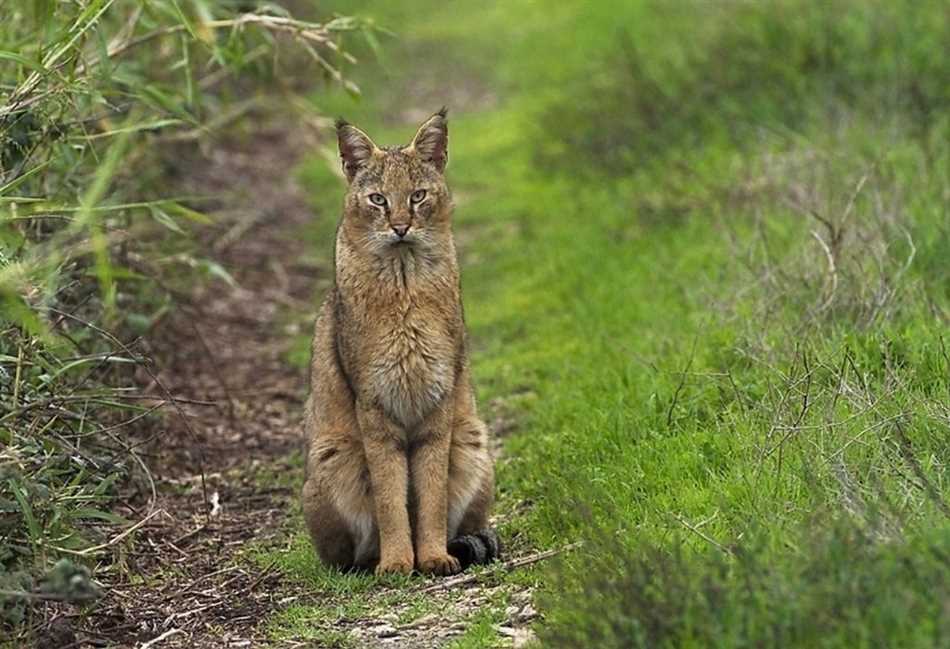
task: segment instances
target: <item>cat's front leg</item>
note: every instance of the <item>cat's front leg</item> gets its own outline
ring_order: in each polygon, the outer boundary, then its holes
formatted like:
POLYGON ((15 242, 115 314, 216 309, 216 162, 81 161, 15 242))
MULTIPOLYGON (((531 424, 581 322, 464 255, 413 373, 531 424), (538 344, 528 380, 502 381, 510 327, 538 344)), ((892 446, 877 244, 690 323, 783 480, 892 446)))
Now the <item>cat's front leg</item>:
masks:
POLYGON ((427 418, 412 441, 410 459, 411 490, 416 506, 415 535, 416 565, 420 572, 431 574, 444 575, 458 573, 461 568, 459 561, 447 552, 447 488, 452 429, 452 414, 447 405, 453 401, 446 398, 440 407, 427 418))
POLYGON ((408 485, 409 479, 406 432, 376 406, 357 407, 357 415, 369 472, 380 544, 380 560, 375 574, 397 573, 409 575, 414 565, 414 556, 408 511, 408 485))

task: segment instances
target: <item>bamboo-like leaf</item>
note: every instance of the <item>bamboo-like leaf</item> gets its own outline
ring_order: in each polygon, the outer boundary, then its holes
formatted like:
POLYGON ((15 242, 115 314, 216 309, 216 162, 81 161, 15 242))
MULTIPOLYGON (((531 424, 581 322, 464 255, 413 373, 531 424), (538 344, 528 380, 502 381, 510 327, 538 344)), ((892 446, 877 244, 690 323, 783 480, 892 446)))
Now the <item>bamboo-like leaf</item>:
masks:
POLYGON ((153 219, 168 229, 180 234, 184 235, 185 231, 179 226, 169 214, 157 206, 152 206, 150 209, 150 213, 153 219))
POLYGON ((41 74, 46 74, 48 71, 41 63, 30 59, 17 53, 3 50, 0 50, 0 59, 12 61, 29 69, 41 74))
POLYGON ((76 519, 95 519, 119 525, 124 525, 129 523, 128 519, 116 514, 98 509, 86 507, 82 507, 76 509, 71 512, 71 518, 76 519))
POLYGON ((127 134, 146 131, 155 131, 173 126, 177 126, 185 123, 182 119, 167 118, 139 124, 135 124, 103 132, 90 135, 83 135, 82 140, 88 141, 110 137, 121 134, 127 134))
MULTIPOLYGON (((129 131, 118 133, 115 140, 108 150, 105 158, 96 171, 91 184, 82 197, 81 208, 75 221, 77 225, 88 227, 95 258, 95 266, 103 299, 109 309, 114 308, 115 286, 111 271, 111 265, 103 223, 95 215, 94 207, 104 196, 128 144, 129 131)), ((136 118, 132 115, 130 121, 136 118)))
POLYGON ((6 194, 10 191, 16 188, 34 175, 38 173, 50 165, 52 161, 51 160, 47 160, 42 163, 38 164, 11 181, 0 187, 0 197, 6 194))
POLYGON ((31 541, 35 543, 39 541, 42 537, 42 530, 36 519, 32 508, 26 495, 21 487, 14 481, 14 480, 8 479, 8 485, 20 508, 31 541))
POLYGON ((214 219, 210 216, 206 214, 187 207, 177 202, 173 202, 165 204, 166 209, 198 223, 205 224, 210 224, 214 222, 214 219))
POLYGON ((171 0, 171 4, 174 9, 177 16, 191 37, 195 40, 202 40, 188 16, 183 12, 177 0, 171 0))

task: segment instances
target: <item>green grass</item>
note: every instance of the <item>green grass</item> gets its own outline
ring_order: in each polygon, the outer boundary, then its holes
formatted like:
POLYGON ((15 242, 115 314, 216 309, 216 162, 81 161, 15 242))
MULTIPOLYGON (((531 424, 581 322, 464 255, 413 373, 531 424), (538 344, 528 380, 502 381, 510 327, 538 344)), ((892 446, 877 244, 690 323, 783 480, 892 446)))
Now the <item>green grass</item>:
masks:
MULTIPOLYGON (((466 313, 473 340, 475 377, 483 410, 506 408, 519 418, 498 471, 501 511, 531 503, 503 526, 515 552, 585 539, 585 548, 541 572, 542 639, 548 646, 938 646, 947 641, 944 606, 947 563, 950 357, 946 332, 950 305, 950 217, 946 199, 950 174, 950 69, 943 53, 950 33, 942 3, 783 0, 763 3, 538 3, 527 0, 489 5, 363 2, 353 7, 399 35, 384 42, 383 70, 363 69, 356 76, 366 92, 360 103, 342 96, 314 98, 321 111, 342 114, 387 144, 407 141, 419 116, 448 102, 451 111, 450 181, 457 195, 466 313)), ((302 172, 323 220, 310 231, 315 250, 327 255, 343 189, 317 156, 302 172)), ((498 638, 479 620, 460 646, 491 646, 498 638)))
MULTIPOLYGON (((465 631, 448 645, 454 647, 500 647, 495 626, 504 623, 508 592, 538 585, 537 570, 527 569, 507 574, 497 566, 471 568, 480 583, 493 590, 490 600, 476 606, 470 600, 470 591, 463 589, 425 593, 420 591, 433 583, 432 579, 416 575, 406 576, 396 575, 379 578, 370 574, 344 574, 323 565, 317 560, 303 521, 299 503, 294 501, 287 516, 286 530, 276 541, 248 545, 243 555, 257 570, 276 569, 296 588, 307 594, 263 622, 266 635, 276 646, 285 641, 311 641, 322 647, 360 647, 358 630, 386 623, 396 628, 411 627, 422 618, 435 617, 422 623, 422 627, 445 627, 463 621, 466 625, 465 631)), ((298 484, 302 478, 302 466, 294 459, 288 472, 284 466, 278 474, 261 467, 255 480, 263 486, 298 484)), ((511 551, 518 553, 526 546, 512 534, 505 534, 511 551)))
POLYGON ((497 606, 475 614, 468 621, 468 626, 463 634, 446 645, 450 649, 477 649, 491 647, 503 647, 505 644, 494 627, 504 620, 503 607, 497 606))
POLYGON ((274 567, 295 585, 304 587, 308 597, 271 616, 265 623, 266 634, 275 644, 287 640, 313 640, 320 646, 359 646, 355 633, 359 629, 384 623, 399 627, 410 626, 421 618, 431 615, 438 616, 435 624, 443 627, 463 620, 470 626, 458 640, 460 647, 495 646, 471 643, 496 635, 492 625, 503 623, 508 590, 536 584, 536 575, 529 571, 508 576, 494 567, 472 569, 488 587, 499 587, 490 602, 473 608, 468 602, 469 592, 464 590, 429 593, 419 592, 432 580, 416 575, 379 578, 369 574, 342 574, 317 562, 308 534, 303 527, 299 506, 295 505, 288 517, 289 522, 283 542, 250 546, 245 557, 260 569, 274 567))

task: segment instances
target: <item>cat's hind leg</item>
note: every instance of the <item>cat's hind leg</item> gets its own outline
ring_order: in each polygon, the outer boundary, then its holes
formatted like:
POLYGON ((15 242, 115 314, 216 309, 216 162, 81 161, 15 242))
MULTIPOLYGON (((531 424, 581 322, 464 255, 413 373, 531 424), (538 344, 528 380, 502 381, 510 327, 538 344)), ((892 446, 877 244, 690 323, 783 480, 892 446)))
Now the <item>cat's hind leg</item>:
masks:
POLYGON ((489 437, 486 426, 475 416, 468 415, 457 418, 450 455, 448 501, 448 553, 458 559, 463 569, 472 564, 485 564, 500 558, 501 546, 495 531, 489 527, 489 516, 494 500, 494 480, 493 461, 489 445, 489 437))
POLYGON ((322 562, 330 566, 346 571, 354 566, 355 551, 354 539, 349 528, 327 495, 321 492, 318 479, 308 479, 304 485, 302 493, 303 514, 314 546, 322 562))
POLYGON ((303 513, 314 545, 322 561, 328 565, 344 570, 357 569, 371 569, 379 560, 378 532, 373 511, 373 503, 365 457, 357 444, 338 438, 331 444, 325 435, 308 453, 307 477, 303 487, 302 498, 303 513))

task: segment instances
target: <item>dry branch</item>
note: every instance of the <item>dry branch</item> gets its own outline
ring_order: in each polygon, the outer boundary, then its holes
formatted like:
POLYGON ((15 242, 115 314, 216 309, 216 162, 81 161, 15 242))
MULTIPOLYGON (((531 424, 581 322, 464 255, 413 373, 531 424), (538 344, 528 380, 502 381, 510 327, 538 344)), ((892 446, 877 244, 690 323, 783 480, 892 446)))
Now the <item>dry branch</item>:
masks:
POLYGON ((80 556, 87 556, 111 548, 134 532, 142 527, 157 515, 166 513, 164 509, 156 509, 147 515, 142 519, 105 543, 78 551, 73 551, 63 548, 57 548, 59 550, 80 556))
POLYGON ((502 571, 507 572, 551 558, 562 553, 571 551, 582 546, 584 542, 575 542, 565 546, 540 552, 509 560, 491 568, 490 572, 471 573, 460 575, 439 581, 423 588, 419 589, 419 593, 430 593, 476 582, 493 573, 502 571))
POLYGON ((139 649, 148 649, 160 643, 170 637, 184 632, 182 629, 176 628, 164 632, 151 640, 143 643, 139 646, 139 649))

